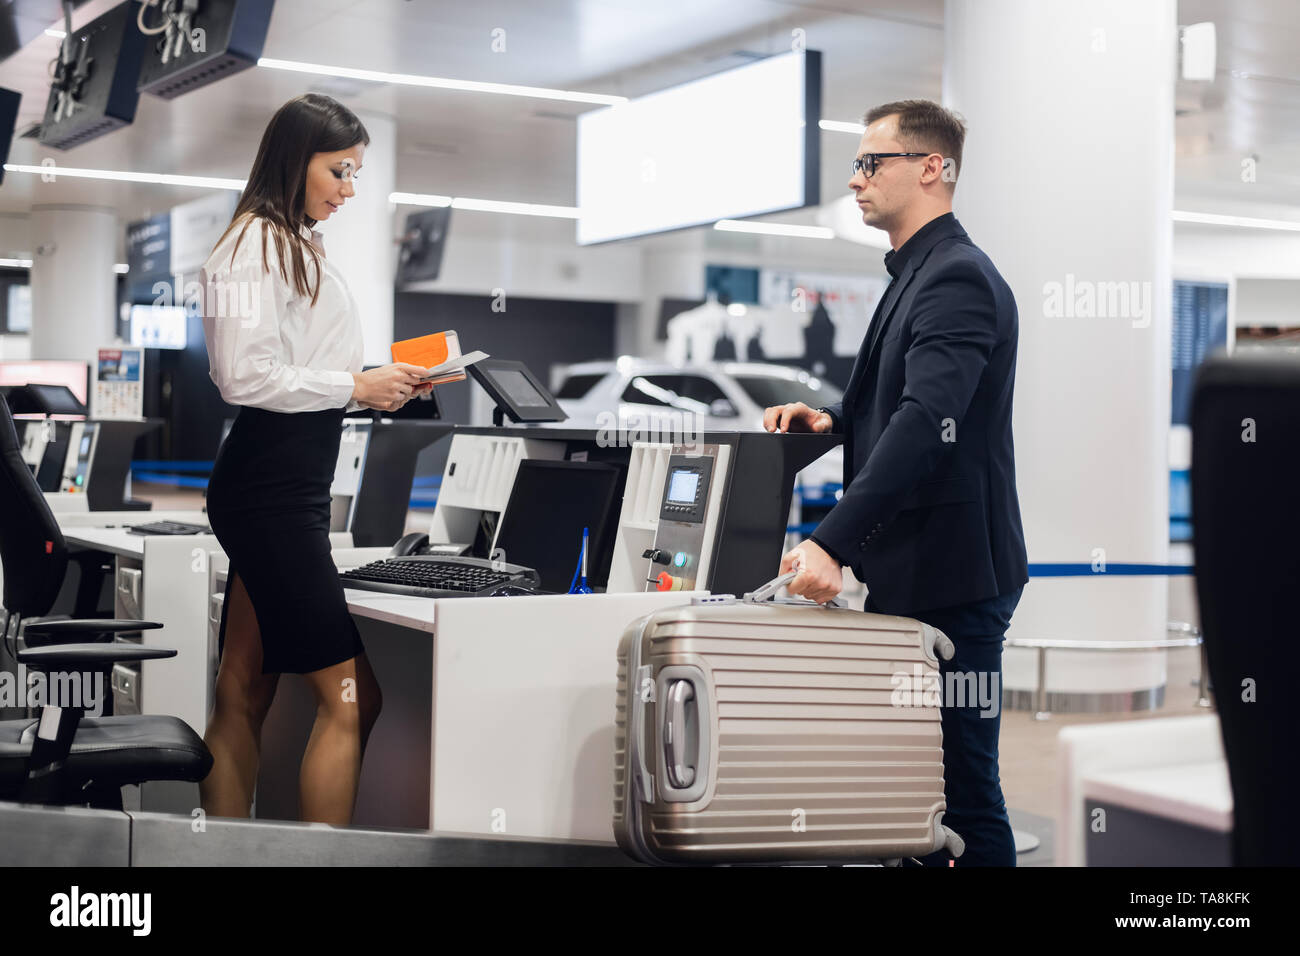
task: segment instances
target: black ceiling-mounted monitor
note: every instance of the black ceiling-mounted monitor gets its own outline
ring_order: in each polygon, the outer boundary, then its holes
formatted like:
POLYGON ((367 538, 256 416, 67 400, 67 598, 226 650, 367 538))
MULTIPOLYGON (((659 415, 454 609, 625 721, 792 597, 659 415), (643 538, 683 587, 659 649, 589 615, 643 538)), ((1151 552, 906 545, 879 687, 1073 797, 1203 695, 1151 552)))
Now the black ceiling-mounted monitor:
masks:
POLYGON ((166 99, 172 99, 256 65, 262 53, 275 0, 198 0, 196 9, 189 13, 183 0, 164 0, 161 4, 146 11, 146 28, 160 31, 147 37, 147 49, 138 79, 138 90, 166 99))
POLYGON ((558 404, 554 396, 522 362, 488 358, 468 366, 468 371, 496 403, 493 419, 495 425, 502 425, 502 415, 507 416, 516 423, 561 422, 569 417, 558 404))
POLYGON ((415 282, 435 280, 439 276, 449 225, 451 207, 447 206, 427 209, 407 215, 400 251, 396 282, 399 288, 415 282))
POLYGON ((0 185, 4 181, 4 163, 7 163, 17 120, 18 111, 21 100, 21 94, 12 90, 0 88, 0 185))
POLYGON ((130 124, 134 118, 139 96, 136 86, 147 39, 137 28, 136 18, 140 5, 136 0, 130 0, 108 11, 88 24, 74 31, 63 41, 38 140, 44 145, 60 149, 69 149, 130 124))

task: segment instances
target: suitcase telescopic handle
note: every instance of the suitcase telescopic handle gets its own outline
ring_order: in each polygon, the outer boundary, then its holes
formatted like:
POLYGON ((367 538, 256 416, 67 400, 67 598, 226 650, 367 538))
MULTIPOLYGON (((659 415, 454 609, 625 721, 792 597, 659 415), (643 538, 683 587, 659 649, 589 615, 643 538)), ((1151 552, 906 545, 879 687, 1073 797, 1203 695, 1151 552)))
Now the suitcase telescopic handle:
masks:
MULTIPOLYGON (((782 588, 792 582, 797 575, 798 571, 790 571, 775 578, 751 592, 746 593, 743 597, 743 601, 750 603, 761 603, 770 599, 782 588)), ((775 603, 817 606, 817 602, 801 599, 793 598, 779 601, 772 600, 775 603)), ((834 598, 819 606, 832 607, 844 607, 839 601, 834 598)))

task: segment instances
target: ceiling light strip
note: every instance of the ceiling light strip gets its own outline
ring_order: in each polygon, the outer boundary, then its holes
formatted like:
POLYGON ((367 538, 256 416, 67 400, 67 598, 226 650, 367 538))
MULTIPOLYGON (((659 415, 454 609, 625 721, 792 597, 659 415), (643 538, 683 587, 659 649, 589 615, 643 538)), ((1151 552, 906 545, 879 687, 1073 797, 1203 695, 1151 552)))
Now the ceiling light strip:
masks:
POLYGON ((819 126, 821 130, 826 131, 849 133, 860 135, 865 131, 865 126, 859 123, 853 123, 830 120, 819 120, 819 126))
MULTIPOLYGON (((29 269, 33 266, 33 260, 29 259, 15 258, 0 258, 0 268, 29 269)), ((129 265, 126 263, 114 263, 114 273, 121 275, 129 273, 129 265)))
POLYGON ((44 176, 91 179, 161 185, 227 189, 241 192, 245 186, 246 180, 164 174, 143 173, 137 172, 65 167, 57 165, 27 165, 6 163, 3 168, 8 172, 18 172, 44 176))
POLYGON ((725 219, 714 223, 714 229, 721 231, 802 238, 831 239, 835 238, 835 233, 831 228, 822 226, 809 226, 789 224, 745 221, 725 219))
POLYGON ((262 57, 258 61, 258 66, 271 69, 391 84, 498 94, 603 105, 612 105, 626 102, 628 98, 620 96, 498 83, 474 81, 342 67, 262 57))
POLYGON ((1175 210, 1171 215, 1172 221, 1179 222, 1236 227, 1281 230, 1286 231, 1300 231, 1300 221, 1259 218, 1175 210))

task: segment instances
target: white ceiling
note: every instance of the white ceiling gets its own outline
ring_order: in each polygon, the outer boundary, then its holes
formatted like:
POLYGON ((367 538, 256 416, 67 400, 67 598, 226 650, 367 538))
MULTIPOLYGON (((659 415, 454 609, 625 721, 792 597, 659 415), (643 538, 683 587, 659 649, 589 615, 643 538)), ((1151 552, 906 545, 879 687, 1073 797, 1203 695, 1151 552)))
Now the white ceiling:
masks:
MULTIPOLYGON (((264 52, 269 57, 402 72, 635 96, 788 48, 792 29, 804 29, 808 47, 824 52, 824 118, 857 121, 866 105, 906 96, 940 97, 943 53, 943 0, 476 0, 278 0, 264 52), (492 30, 505 28, 506 52, 492 52, 492 30)), ((50 150, 29 139, 15 139, 10 162, 38 164, 51 155, 59 165, 244 178, 266 121, 278 104, 310 88, 328 92, 355 109, 388 113, 398 120, 397 189, 404 191, 574 205, 575 115, 591 107, 555 101, 334 80, 263 69, 253 69, 173 101, 142 96, 134 125, 67 152, 50 150)), ((1181 0, 1179 22, 1214 21, 1219 29, 1218 77, 1213 83, 1179 84, 1177 184, 1180 205, 1215 210, 1229 201, 1258 203, 1300 219, 1300 3, 1292 0, 1181 0), (1258 155, 1256 183, 1241 183, 1241 158, 1258 155)), ((138 219, 204 193, 200 190, 67 179, 45 184, 38 177, 10 173, 0 191, 0 213, 24 213, 35 203, 90 203, 115 207, 124 221, 138 219)), ((0 84, 24 93, 19 130, 40 119, 58 41, 44 36, 0 64, 0 84)), ((490 214, 466 214, 456 221, 460 234, 572 236, 572 224, 490 214)), ((845 168, 856 144, 851 135, 823 132, 822 199, 833 199, 845 192, 845 168)), ((117 0, 90 0, 75 15, 78 26, 116 4, 117 0)))

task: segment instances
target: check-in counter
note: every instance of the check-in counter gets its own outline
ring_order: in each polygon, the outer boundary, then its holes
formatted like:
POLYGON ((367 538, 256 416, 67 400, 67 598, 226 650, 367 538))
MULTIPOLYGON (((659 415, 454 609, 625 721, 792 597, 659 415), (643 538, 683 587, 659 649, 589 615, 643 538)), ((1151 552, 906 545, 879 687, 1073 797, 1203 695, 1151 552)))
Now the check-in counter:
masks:
MULTIPOLYGON (((509 836, 612 844, 613 772, 617 644, 631 621, 657 609, 686 603, 703 592, 529 596, 435 599, 347 590, 347 598, 384 696, 384 708, 371 734, 364 760, 354 820, 354 825, 428 829, 445 834, 509 836)), ((315 716, 315 702, 304 682, 284 674, 264 727, 254 815, 259 819, 297 819, 299 763, 315 716)))

